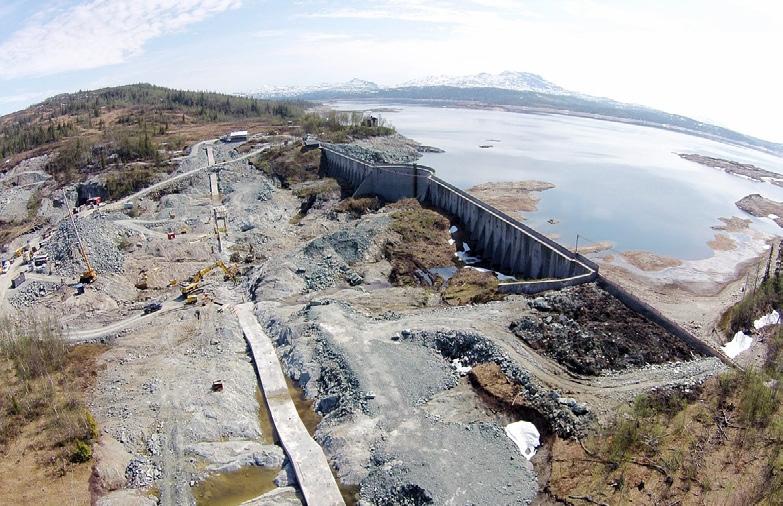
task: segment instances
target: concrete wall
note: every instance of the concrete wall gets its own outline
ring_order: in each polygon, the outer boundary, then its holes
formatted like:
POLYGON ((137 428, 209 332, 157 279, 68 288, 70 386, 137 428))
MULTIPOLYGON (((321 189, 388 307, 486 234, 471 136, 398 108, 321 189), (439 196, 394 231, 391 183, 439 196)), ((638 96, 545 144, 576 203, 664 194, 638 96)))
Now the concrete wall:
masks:
POLYGON ((598 269, 594 263, 576 254, 511 217, 435 176, 434 171, 427 167, 415 165, 372 165, 327 148, 322 148, 322 167, 326 175, 342 180, 355 189, 354 196, 377 195, 387 201, 396 201, 402 198, 415 198, 425 205, 431 206, 450 214, 461 222, 461 227, 470 239, 471 249, 501 272, 533 280, 548 280, 548 283, 507 283, 503 290, 514 293, 529 293, 587 282, 593 280, 598 269))
POLYGON ((708 356, 716 356, 728 364, 733 364, 726 356, 710 347, 675 322, 617 284, 599 275, 598 265, 581 255, 576 254, 524 224, 435 176, 434 170, 427 167, 414 165, 372 165, 326 148, 322 148, 322 170, 328 175, 349 183, 355 190, 354 196, 377 195, 387 201, 414 197, 422 203, 444 211, 459 219, 471 242, 471 248, 501 271, 528 279, 524 281, 499 283, 499 291, 506 293, 533 294, 594 281, 628 307, 682 340, 698 353, 708 356))

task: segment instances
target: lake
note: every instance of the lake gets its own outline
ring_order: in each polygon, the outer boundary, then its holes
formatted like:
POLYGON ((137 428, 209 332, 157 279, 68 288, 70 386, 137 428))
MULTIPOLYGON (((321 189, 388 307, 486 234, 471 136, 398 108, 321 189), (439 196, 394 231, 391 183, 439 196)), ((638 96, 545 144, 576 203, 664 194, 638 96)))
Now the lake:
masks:
MULTIPOLYGON (((711 256, 712 252, 706 243, 713 238, 719 217, 749 217, 733 204, 745 195, 756 193, 783 202, 783 188, 735 176, 679 158, 676 153, 695 153, 748 163, 783 174, 783 159, 769 154, 666 130, 570 116, 514 113, 505 111, 341 101, 330 105, 340 110, 394 108, 380 114, 401 133, 421 143, 443 149, 446 153, 426 153, 418 162, 435 169, 440 177, 464 189, 480 183, 498 181, 541 180, 556 184, 555 188, 541 192, 538 211, 524 214, 527 223, 572 248, 578 234, 580 244, 608 240, 614 243, 616 251, 642 250, 683 259, 699 259, 711 256), (554 217, 556 224, 547 223, 554 217)), ((754 227, 773 234, 782 232, 769 219, 754 219, 754 227)))

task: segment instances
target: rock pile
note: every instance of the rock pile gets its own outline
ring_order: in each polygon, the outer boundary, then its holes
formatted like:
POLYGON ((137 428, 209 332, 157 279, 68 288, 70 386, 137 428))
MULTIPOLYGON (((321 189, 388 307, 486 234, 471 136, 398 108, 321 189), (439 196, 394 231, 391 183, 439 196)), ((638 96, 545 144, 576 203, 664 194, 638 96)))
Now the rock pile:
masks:
POLYGON ((59 288, 60 284, 37 281, 28 281, 16 290, 13 296, 9 298, 9 303, 17 309, 30 306, 35 303, 37 299, 45 296, 55 291, 59 288))
MULTIPOLYGON (((123 268, 124 256, 118 245, 129 236, 128 233, 104 218, 93 215, 85 219, 77 219, 76 223, 90 261, 97 272, 121 272, 123 268)), ((63 220, 49 241, 47 247, 52 259, 59 264, 59 269, 64 273, 74 275, 84 271, 85 266, 78 249, 78 242, 70 220, 63 220)))
POLYGON ((550 356, 571 370, 580 374, 598 375, 605 370, 618 370, 650 364, 690 360, 694 354, 684 342, 630 309, 606 292, 593 285, 583 285, 536 297, 529 304, 534 313, 513 321, 509 329, 533 348, 550 356))

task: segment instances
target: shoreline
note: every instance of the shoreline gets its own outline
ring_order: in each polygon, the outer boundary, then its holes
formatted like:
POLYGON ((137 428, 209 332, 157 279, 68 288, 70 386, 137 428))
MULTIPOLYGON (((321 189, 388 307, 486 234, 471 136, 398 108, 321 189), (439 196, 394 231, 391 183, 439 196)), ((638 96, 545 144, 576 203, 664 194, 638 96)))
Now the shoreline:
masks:
MULTIPOLYGON (((363 98, 344 98, 324 100, 321 104, 328 105, 337 102, 370 103, 382 104, 417 105, 435 107, 449 107, 457 109, 466 109, 500 111, 523 114, 534 114, 546 116, 555 115, 590 119, 615 123, 660 129, 706 139, 720 143, 753 150, 770 155, 783 158, 783 153, 757 146, 706 133, 670 125, 639 120, 559 109, 484 103, 484 102, 449 100, 443 99, 388 99, 376 97, 367 97, 363 98)), ((364 110, 373 111, 377 108, 370 108, 364 110)), ((391 107, 381 106, 387 110, 391 107)))

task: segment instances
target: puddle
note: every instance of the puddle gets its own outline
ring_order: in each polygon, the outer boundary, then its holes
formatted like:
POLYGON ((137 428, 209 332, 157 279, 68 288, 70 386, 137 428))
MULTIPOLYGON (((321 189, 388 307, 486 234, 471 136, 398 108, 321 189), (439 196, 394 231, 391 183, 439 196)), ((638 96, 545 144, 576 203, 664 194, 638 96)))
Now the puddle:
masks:
MULTIPOLYGON (((359 497, 360 487, 357 485, 350 485, 342 484, 335 474, 335 479, 342 497, 346 505, 347 506, 356 506, 359 501, 359 497)), ((334 471, 332 470, 332 471, 334 475, 334 471)))
POLYGON ((300 388, 286 375, 286 381, 289 394, 294 403, 296 409, 310 436, 314 436, 316 429, 322 418, 313 408, 314 401, 305 397, 304 391, 300 388))
POLYGON ((256 386, 255 397, 259 405, 258 418, 262 436, 261 437, 261 441, 265 444, 272 444, 279 445, 280 443, 278 435, 275 429, 267 406, 266 399, 263 392, 258 385, 256 386))
MULTIPOLYGON (((314 401, 305 397, 304 391, 299 388, 286 374, 286 380, 289 394, 293 401, 297 411, 309 434, 313 437, 318 425, 322 418, 313 408, 314 401)), ((357 485, 349 485, 341 483, 334 470, 330 468, 337 484, 339 490, 347 506, 356 506, 358 502, 360 487, 357 485)))
POLYGON ((232 472, 215 474, 200 483, 191 490, 197 506, 235 506, 243 502, 259 496, 276 488, 273 480, 280 470, 276 469, 268 469, 253 466, 240 469, 232 472))

